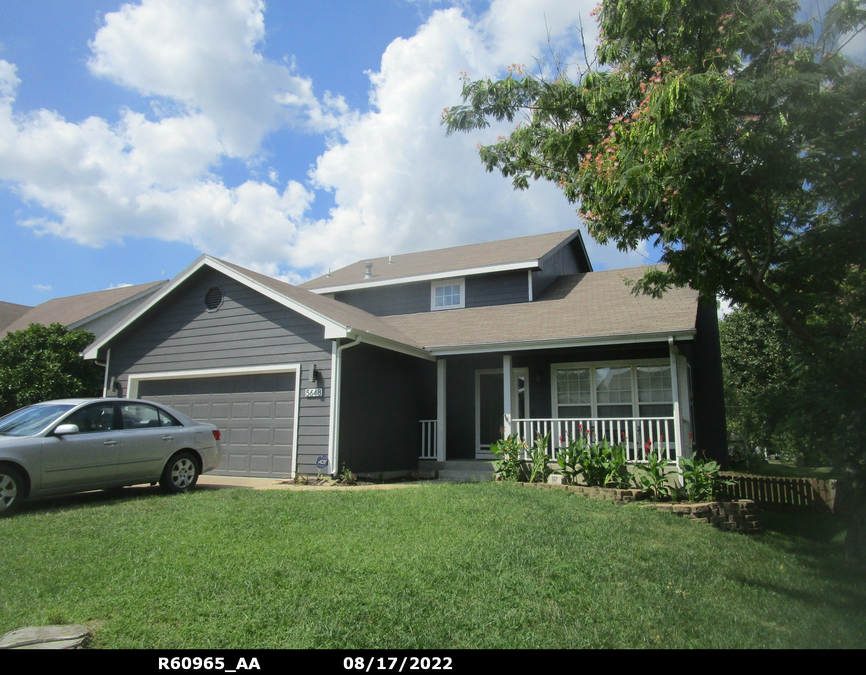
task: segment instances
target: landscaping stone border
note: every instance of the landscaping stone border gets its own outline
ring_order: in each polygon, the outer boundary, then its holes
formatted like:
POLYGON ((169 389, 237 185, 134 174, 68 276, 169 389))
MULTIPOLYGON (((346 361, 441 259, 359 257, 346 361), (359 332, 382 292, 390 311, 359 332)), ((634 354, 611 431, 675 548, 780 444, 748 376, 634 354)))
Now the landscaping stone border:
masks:
POLYGON ((644 492, 638 489, 622 489, 565 485, 554 483, 533 483, 523 482, 518 484, 529 487, 566 490, 574 493, 584 495, 593 499, 609 500, 618 503, 632 503, 636 501, 642 501, 646 498, 644 492))
POLYGON ((748 500, 725 501, 691 504, 678 503, 645 505, 644 509, 654 507, 663 512, 667 512, 701 523, 707 523, 723 530, 742 532, 746 534, 759 534, 763 532, 758 516, 757 506, 754 501, 748 500))
MULTIPOLYGON (((661 512, 667 512, 700 523, 705 523, 726 531, 738 531, 747 534, 759 534, 763 532, 758 516, 757 504, 751 500, 723 501, 701 503, 656 503, 644 504, 641 508, 655 508, 661 512)), ((582 486, 571 486, 554 483, 529 483, 523 482, 517 484, 528 487, 565 490, 594 499, 610 500, 615 503, 626 504, 646 500, 646 494, 640 489, 620 489, 582 486)))

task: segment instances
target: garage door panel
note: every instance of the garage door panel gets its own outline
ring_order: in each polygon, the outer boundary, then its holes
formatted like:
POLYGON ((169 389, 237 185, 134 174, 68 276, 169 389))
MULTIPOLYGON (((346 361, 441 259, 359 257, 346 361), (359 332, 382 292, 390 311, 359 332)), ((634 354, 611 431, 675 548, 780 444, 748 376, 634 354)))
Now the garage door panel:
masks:
POLYGON ((275 454, 273 457, 273 473, 283 475, 291 474, 291 467, 292 459, 291 455, 281 455, 275 454))
POLYGON ((254 401, 253 404, 252 415, 253 419, 265 419, 269 420, 273 418, 273 401, 254 401))
POLYGON ((274 419, 285 420, 294 420, 294 405, 292 400, 279 400, 275 402, 274 415, 274 419))
POLYGON ((273 445, 276 447, 291 447, 292 441, 293 428, 289 427, 275 427, 274 430, 273 445))
POLYGON ((251 445, 256 446, 268 446, 272 445, 272 436, 270 428, 253 428, 251 431, 251 445))
POLYGON ((139 396, 167 405, 196 420, 215 424, 222 434, 223 463, 217 473, 233 475, 284 476, 291 473, 292 467, 295 404, 294 399, 295 373, 274 374, 156 380, 140 381, 139 396))

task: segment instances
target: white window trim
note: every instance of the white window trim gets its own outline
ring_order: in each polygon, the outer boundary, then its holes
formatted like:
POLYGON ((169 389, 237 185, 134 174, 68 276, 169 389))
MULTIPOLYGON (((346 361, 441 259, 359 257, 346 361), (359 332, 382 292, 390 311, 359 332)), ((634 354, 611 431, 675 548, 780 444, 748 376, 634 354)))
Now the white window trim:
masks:
POLYGON ((441 311, 445 310, 465 308, 466 297, 465 296, 465 278, 452 278, 447 280, 431 282, 431 311, 441 311), (436 306, 436 292, 437 288, 459 285, 460 289, 460 303, 456 305, 451 305, 439 307, 436 306))
POLYGON ((632 391, 632 417, 638 418, 640 402, 637 381, 637 367, 644 366, 670 366, 670 359, 659 358, 651 359, 559 363, 551 364, 551 408, 552 418, 559 419, 558 391, 556 374, 559 369, 586 369, 590 370, 591 394, 591 418, 598 418, 597 388, 595 374, 596 368, 617 367, 630 367, 631 371, 632 391))

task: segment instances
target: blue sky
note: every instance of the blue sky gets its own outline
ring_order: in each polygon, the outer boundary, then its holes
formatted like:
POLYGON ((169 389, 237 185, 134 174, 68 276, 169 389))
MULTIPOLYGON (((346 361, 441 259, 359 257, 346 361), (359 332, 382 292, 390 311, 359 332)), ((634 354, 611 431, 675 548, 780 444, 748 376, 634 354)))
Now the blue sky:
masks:
MULTIPOLYGON (((461 71, 472 77, 503 76, 511 63, 533 64, 553 51, 567 64, 581 59, 575 26, 582 21, 588 44, 593 44, 597 29, 589 14, 597 0, 318 0, 314 2, 243 0, 38 0, 3 0, 0 16, 0 300, 31 305, 56 297, 173 277, 204 252, 295 283, 363 258, 568 229, 579 225, 575 210, 551 184, 516 193, 507 179, 483 171, 475 146, 509 132, 508 125, 446 138, 440 123, 442 108, 460 102, 461 71)), ((648 258, 597 245, 585 238, 596 269, 642 264, 648 258)))
MULTIPOLYGON (((172 277, 204 252, 295 283, 362 258, 578 227, 575 210, 550 184, 515 193, 507 179, 484 172, 475 146, 508 131, 507 126, 448 138, 439 124, 442 108, 459 102, 461 71, 475 77, 503 75, 512 62, 529 63, 548 53, 547 39, 564 58, 577 58, 574 27, 580 17, 586 27, 595 0, 495 0, 488 2, 405 0, 262 2, 258 0, 140 0, 128 3, 109 0, 4 0, 0 16, 0 229, 3 243, 0 300, 33 306, 51 298, 172 277)), ((591 254, 598 268, 639 264, 643 258, 593 246, 591 254)))

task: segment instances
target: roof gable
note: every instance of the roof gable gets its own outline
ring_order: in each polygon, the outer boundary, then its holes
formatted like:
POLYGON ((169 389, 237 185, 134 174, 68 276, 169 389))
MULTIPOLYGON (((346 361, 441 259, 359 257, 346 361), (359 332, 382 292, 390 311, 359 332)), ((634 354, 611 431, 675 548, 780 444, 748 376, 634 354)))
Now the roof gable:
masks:
POLYGON ((576 239, 580 240, 580 250, 585 258, 585 254, 578 230, 564 231, 491 242, 361 260, 331 273, 304 283, 299 287, 319 293, 329 293, 344 290, 439 279, 521 269, 536 269, 539 265, 539 259, 559 247, 576 239), (372 264, 372 277, 365 278, 367 263, 372 264))
POLYGON ((365 337, 368 342, 377 343, 384 347, 408 352, 418 356, 427 356, 413 341, 379 318, 358 309, 227 262, 210 256, 204 255, 183 271, 158 293, 91 346, 85 353, 85 358, 97 358, 99 351, 143 315, 159 304, 176 290, 196 272, 204 267, 212 268, 266 296, 289 309, 298 313, 323 326, 326 339, 349 337, 365 337))

